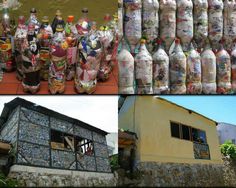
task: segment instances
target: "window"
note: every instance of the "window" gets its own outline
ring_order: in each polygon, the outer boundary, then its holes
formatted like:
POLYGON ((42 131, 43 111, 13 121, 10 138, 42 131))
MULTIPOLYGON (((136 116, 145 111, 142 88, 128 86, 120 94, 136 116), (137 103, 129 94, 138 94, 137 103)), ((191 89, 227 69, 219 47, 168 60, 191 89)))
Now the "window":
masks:
POLYGON ((75 150, 74 145, 74 139, 73 135, 70 135, 59 131, 53 130, 51 130, 51 148, 55 149, 66 150, 73 151, 75 150))
POLYGON ((192 137, 194 142, 203 143, 207 143, 206 136, 206 135, 205 131, 200 130, 198 129, 192 128, 192 137))
POLYGON ((180 135, 179 124, 172 122, 171 123, 171 135, 172 137, 181 138, 180 135))
POLYGON ((186 140, 191 140, 190 133, 190 127, 184 125, 180 126, 182 127, 182 138, 186 140))
POLYGON ((80 137, 76 137, 75 140, 75 149, 78 154, 82 155, 86 154, 84 155, 93 155, 94 151, 93 153, 93 142, 91 140, 82 138, 80 137))
POLYGON ((232 143, 235 144, 236 144, 235 139, 232 139, 232 143))

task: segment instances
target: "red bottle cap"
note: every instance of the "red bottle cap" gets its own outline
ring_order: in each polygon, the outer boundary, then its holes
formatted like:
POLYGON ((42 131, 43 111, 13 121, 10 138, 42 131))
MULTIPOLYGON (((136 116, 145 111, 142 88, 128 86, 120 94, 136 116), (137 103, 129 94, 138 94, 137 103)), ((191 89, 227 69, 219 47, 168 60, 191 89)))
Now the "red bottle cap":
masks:
POLYGON ((180 39, 176 38, 175 40, 175 44, 180 44, 180 39))
POLYGON ((111 19, 111 15, 110 14, 106 14, 104 17, 105 22, 106 21, 110 21, 111 19))
POLYGON ((161 39, 157 39, 156 43, 160 45, 162 42, 162 40, 161 39))
POLYGON ((67 19, 68 22, 73 22, 74 20, 74 16, 73 15, 69 15, 67 19))

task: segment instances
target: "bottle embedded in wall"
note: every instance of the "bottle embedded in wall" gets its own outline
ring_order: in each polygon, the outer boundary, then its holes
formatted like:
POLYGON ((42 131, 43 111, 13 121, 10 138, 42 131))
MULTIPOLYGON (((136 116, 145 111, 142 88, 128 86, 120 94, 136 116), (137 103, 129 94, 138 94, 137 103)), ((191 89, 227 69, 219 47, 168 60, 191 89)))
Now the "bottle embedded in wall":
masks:
POLYGON ((233 42, 236 38, 236 1, 234 0, 225 0, 224 3, 224 37, 225 41, 224 45, 226 50, 229 51, 232 49, 233 42))
POLYGON ((230 56, 226 50, 224 49, 223 45, 225 42, 223 39, 221 42, 219 51, 216 54, 217 75, 217 93, 220 94, 229 94, 231 91, 231 63, 230 56))
POLYGON ((217 90, 216 81, 216 57, 212 50, 209 40, 207 40, 205 44, 205 46, 204 50, 201 54, 201 61, 202 67, 201 65, 202 75, 202 90, 203 94, 216 94, 216 88, 217 90))
POLYGON ((236 40, 234 40, 234 44, 231 52, 231 76, 232 92, 235 93, 236 93, 236 40))
POLYGON ((141 38, 142 34, 142 1, 140 0, 125 0, 123 1, 124 5, 124 34, 128 41, 130 45, 131 49, 131 53, 136 53, 136 48, 141 38))
POLYGON ((159 4, 160 6, 160 38, 164 41, 165 51, 168 53, 171 45, 175 39, 176 35, 176 0, 160 0, 159 4))
POLYGON ((119 79, 119 94, 133 94, 135 93, 134 88, 134 59, 131 53, 130 54, 130 49, 128 49, 128 46, 126 41, 123 37, 122 43, 121 50, 119 54, 117 59, 118 61, 119 79))
POLYGON ((187 57, 187 77, 186 82, 187 90, 187 94, 201 94, 202 92, 201 75, 201 59, 200 55, 195 49, 192 43, 191 42, 190 47, 187 57))
POLYGON ((218 48, 219 50, 219 43, 223 35, 223 1, 221 0, 208 0, 208 37, 211 43, 213 51, 216 51, 218 48))
POLYGON ((192 0, 177 0, 177 14, 176 12, 177 18, 177 24, 176 22, 177 28, 177 36, 181 41, 183 51, 187 52, 190 43, 193 37, 193 5, 192 0))
POLYGON ((142 39, 141 38, 139 51, 135 57, 135 75, 137 94, 151 94, 153 93, 152 84, 152 72, 153 74, 152 68, 153 60, 151 55, 148 51, 146 47, 146 40, 142 39))
POLYGON ((146 45, 148 50, 151 54, 154 52, 153 45, 154 40, 158 37, 159 25, 159 18, 158 14, 159 8, 159 4, 158 0, 144 0, 142 4, 142 35, 146 37, 147 38, 147 42, 146 45))
POLYGON ((208 0, 193 0, 194 9, 193 11, 194 31, 194 41, 196 42, 197 46, 198 49, 202 49, 204 46, 205 40, 207 39, 208 35, 208 0))
POLYGON ((156 94, 168 94, 169 92, 169 58, 165 51, 163 46, 162 44, 162 40, 160 39, 157 40, 158 47, 157 51, 153 54, 153 93, 156 94))
POLYGON ((186 84, 185 86, 186 80, 186 57, 182 49, 179 39, 175 39, 175 46, 172 54, 170 54, 170 72, 169 70, 170 78, 170 93, 173 94, 186 94, 186 84))

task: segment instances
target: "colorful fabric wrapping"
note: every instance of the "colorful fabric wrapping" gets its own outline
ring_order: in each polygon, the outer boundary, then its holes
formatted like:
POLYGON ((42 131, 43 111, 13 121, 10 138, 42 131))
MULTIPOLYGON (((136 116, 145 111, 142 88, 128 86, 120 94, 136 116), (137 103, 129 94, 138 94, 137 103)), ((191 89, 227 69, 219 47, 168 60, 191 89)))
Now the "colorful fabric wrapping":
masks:
POLYGON ((10 72, 11 71, 14 69, 13 60, 13 54, 12 50, 11 37, 0 37, 0 62, 2 65, 1 67, 6 71, 10 72))

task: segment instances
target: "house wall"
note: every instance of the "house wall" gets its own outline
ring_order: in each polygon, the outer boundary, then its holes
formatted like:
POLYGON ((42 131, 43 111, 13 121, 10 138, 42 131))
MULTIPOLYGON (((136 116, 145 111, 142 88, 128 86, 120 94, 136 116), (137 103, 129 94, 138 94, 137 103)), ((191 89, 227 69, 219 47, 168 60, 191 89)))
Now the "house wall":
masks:
POLYGON ((225 123, 219 123, 217 127, 218 134, 219 136, 220 144, 222 144, 226 141, 229 140, 233 141, 234 139, 235 143, 233 144, 236 144, 236 125, 229 124, 225 123))
MULTIPOLYGON (((186 110, 164 101, 158 99, 153 96, 140 96, 136 98, 136 104, 121 110, 119 116, 119 127, 133 131, 138 134, 137 153, 137 160, 144 162, 163 162, 186 163, 214 163, 218 164, 222 163, 220 154, 219 145, 215 123, 205 118, 194 113, 191 114, 186 110), (210 151, 211 160, 194 159, 193 142, 171 137, 170 120, 185 124, 206 131, 206 136, 210 151), (136 123, 132 124, 131 123, 132 116, 136 123)), ((128 97, 127 101, 132 99, 128 97)))

